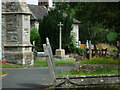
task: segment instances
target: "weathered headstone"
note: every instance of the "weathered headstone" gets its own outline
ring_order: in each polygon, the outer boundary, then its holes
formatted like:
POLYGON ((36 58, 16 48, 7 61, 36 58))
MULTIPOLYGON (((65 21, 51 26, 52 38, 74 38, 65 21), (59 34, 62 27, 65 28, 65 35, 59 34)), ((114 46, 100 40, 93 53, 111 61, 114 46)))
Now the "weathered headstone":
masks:
POLYGON ((17 0, 14 2, 3 2, 2 5, 2 23, 3 21, 2 28, 3 41, 4 49, 4 56, 7 61, 8 62, 17 64, 28 65, 33 65, 33 57, 32 46, 30 42, 30 14, 31 14, 29 9, 25 1, 21 0, 17 0))
POLYGON ((49 42, 49 39, 47 37, 46 40, 47 44, 43 44, 44 51, 48 65, 49 71, 50 69, 50 73, 51 75, 53 80, 55 81, 56 79, 55 69, 55 65, 52 51, 51 46, 49 42))

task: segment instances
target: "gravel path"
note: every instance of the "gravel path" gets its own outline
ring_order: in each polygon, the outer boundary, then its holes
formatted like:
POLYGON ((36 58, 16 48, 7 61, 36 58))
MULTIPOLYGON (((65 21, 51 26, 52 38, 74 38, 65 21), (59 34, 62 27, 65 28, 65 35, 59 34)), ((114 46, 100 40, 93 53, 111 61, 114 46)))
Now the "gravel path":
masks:
MULTIPOLYGON (((51 74, 50 76, 49 69, 46 67, 42 67, 40 68, 26 68, 10 69, 3 69, 3 71, 8 73, 8 75, 2 78, 2 88, 30 88, 28 89, 33 88, 44 88, 44 86, 42 85, 52 83, 51 74)), ((56 67, 56 71, 57 73, 61 73, 66 71, 70 69, 73 69, 74 67, 74 65, 70 65, 68 66, 58 66, 56 67)))

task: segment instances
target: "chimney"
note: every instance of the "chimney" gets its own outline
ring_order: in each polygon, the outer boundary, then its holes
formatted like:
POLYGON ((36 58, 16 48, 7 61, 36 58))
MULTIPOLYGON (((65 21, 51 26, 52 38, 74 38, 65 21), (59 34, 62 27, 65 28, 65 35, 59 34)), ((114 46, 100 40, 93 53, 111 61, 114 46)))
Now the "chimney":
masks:
POLYGON ((53 1, 51 0, 38 0, 38 6, 44 6, 48 9, 52 8, 53 4, 53 1))

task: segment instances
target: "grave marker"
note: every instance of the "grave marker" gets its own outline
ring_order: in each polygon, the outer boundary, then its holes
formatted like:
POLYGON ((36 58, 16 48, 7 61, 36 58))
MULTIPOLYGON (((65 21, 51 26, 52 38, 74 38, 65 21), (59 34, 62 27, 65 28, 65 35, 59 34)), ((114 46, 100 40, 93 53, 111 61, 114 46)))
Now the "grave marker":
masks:
POLYGON ((60 22, 58 25, 60 29, 59 42, 59 49, 62 49, 62 37, 61 39, 62 33, 62 28, 60 28, 64 25, 60 22))
POLYGON ((50 71, 50 73, 54 81, 56 80, 55 69, 55 63, 54 62, 52 50, 50 45, 49 40, 47 37, 46 40, 47 44, 43 44, 44 51, 46 58, 47 64, 48 62, 48 67, 50 71))
POLYGON ((65 51, 66 50, 62 49, 62 27, 63 25, 60 21, 59 24, 58 24, 60 32, 59 33, 59 49, 56 49, 55 55, 56 53, 55 57, 56 55, 56 58, 65 58, 69 57, 69 55, 65 55, 65 51))

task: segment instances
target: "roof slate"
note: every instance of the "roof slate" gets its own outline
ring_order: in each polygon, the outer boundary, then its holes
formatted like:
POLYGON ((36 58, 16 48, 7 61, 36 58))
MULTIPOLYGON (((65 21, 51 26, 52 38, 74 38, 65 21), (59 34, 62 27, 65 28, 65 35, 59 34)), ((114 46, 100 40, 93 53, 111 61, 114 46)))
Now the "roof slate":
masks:
POLYGON ((43 6, 34 5, 28 4, 28 6, 32 13, 31 18, 31 20, 34 20, 43 19, 43 18, 47 13, 48 12, 47 8, 46 8, 43 6))

